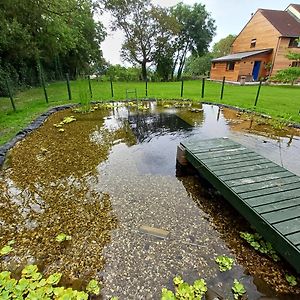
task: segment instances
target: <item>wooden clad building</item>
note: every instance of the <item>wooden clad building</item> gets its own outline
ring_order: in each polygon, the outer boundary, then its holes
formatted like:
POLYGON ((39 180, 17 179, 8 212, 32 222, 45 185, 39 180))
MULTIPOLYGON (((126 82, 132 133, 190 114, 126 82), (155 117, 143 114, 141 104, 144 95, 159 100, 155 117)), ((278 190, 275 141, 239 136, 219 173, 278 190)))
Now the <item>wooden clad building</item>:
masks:
POLYGON ((233 42, 231 48, 231 54, 218 58, 212 60, 210 78, 214 80, 220 80, 225 76, 227 81, 240 81, 242 77, 247 81, 256 81, 264 77, 275 75, 277 71, 292 66, 300 66, 298 61, 290 61, 285 55, 290 51, 300 53, 300 5, 296 4, 290 4, 285 11, 258 9, 233 42))

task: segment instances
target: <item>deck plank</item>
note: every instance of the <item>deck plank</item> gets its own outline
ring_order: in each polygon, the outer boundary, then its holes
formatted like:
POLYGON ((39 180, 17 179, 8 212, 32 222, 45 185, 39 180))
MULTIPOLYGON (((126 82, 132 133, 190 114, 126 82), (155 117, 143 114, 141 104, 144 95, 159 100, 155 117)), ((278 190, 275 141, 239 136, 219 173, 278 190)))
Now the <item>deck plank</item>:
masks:
POLYGON ((283 209, 279 211, 275 211, 262 214, 263 217, 271 224, 279 223, 280 222, 290 220, 295 218, 300 217, 300 206, 296 207, 294 207, 283 209))
POLYGON ((251 183, 246 185, 236 186, 231 188, 235 191, 235 192, 239 194, 252 191, 257 191, 268 188, 275 187, 283 187, 290 184, 294 183, 298 183, 300 182, 300 178, 290 173, 289 177, 274 179, 256 183, 251 183))
POLYGON ((256 209, 254 210, 261 214, 269 212, 276 211, 287 208, 292 207, 298 207, 300 204, 300 199, 298 198, 295 199, 285 200, 278 202, 272 203, 268 203, 264 205, 253 208, 256 209))
POLYGON ((245 199, 262 196, 265 195, 274 194, 278 192, 281 192, 293 190, 299 188, 300 188, 300 181, 297 182, 279 186, 274 186, 262 189, 249 191, 243 193, 239 193, 240 196, 244 199, 245 199))

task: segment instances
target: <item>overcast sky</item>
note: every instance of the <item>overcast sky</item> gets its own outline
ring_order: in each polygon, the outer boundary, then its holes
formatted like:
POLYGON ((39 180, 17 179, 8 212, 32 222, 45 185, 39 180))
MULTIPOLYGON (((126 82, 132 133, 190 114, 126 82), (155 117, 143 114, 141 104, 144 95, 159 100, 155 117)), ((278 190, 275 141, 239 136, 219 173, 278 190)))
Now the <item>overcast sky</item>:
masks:
MULTIPOLYGON (((191 5, 194 3, 201 3, 206 5, 207 11, 211 13, 212 18, 216 20, 216 27, 217 25, 216 35, 213 40, 212 44, 216 42, 230 34, 238 34, 251 17, 251 13, 253 13, 259 8, 283 10, 291 3, 300 4, 300 1, 286 0, 203 0, 199 1, 191 0, 152 0, 153 3, 162 6, 173 6, 180 2, 191 5)), ((108 35, 106 39, 102 44, 103 55, 106 60, 113 64, 125 64, 121 60, 120 55, 120 51, 123 38, 122 32, 111 32, 108 28, 112 18, 106 14, 100 18, 101 20, 107 28, 108 35)))

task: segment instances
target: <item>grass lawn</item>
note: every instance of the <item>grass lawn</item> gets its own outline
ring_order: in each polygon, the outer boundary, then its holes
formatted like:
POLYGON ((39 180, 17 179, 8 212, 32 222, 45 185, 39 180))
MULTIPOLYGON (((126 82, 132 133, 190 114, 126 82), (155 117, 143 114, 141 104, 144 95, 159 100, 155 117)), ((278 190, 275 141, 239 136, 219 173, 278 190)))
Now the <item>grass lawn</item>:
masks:
MULTIPOLYGON (((201 97, 201 81, 186 81, 184 84, 184 91, 183 98, 187 98, 200 101, 207 101, 232 105, 253 110, 277 118, 282 118, 300 123, 300 88, 288 86, 262 86, 259 100, 257 106, 253 107, 258 87, 256 86, 241 86, 225 85, 223 101, 220 97, 221 84, 207 81, 205 85, 205 95, 203 99, 201 97)), ((71 81, 72 101, 68 100, 67 86, 65 82, 52 83, 46 86, 49 100, 49 104, 45 103, 44 93, 42 88, 33 88, 19 93, 14 96, 17 112, 13 112, 9 98, 0 98, 0 145, 6 142, 10 139, 19 131, 27 125, 40 114, 51 107, 68 103, 76 103, 80 102, 82 98, 88 98, 88 80, 71 81)), ((148 82, 148 98, 180 99, 181 82, 170 82, 166 83, 156 82, 148 82)), ((114 100, 119 100, 126 99, 126 89, 132 90, 136 88, 138 97, 141 98, 145 97, 145 82, 114 82, 114 100)), ((102 82, 92 81, 93 100, 112 100, 110 82, 102 82)), ((129 95, 134 98, 134 93, 129 95)))

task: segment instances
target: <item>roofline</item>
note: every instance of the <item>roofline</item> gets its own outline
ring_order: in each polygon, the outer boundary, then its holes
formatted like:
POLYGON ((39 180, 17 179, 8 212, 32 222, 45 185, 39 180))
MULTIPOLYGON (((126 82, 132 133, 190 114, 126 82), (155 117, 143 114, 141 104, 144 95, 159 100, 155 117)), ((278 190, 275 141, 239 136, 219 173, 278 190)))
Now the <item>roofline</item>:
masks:
MULTIPOLYGON (((212 59, 211 62, 218 62, 235 61, 240 61, 246 58, 261 54, 271 52, 274 50, 272 48, 269 48, 265 49, 255 50, 252 52, 257 51, 266 51, 262 53, 259 53, 251 54, 244 58, 231 59, 217 60, 221 58, 218 58, 212 59)), ((240 52, 233 53, 231 54, 236 54, 246 52, 250 52, 248 51, 244 51, 240 52)))

